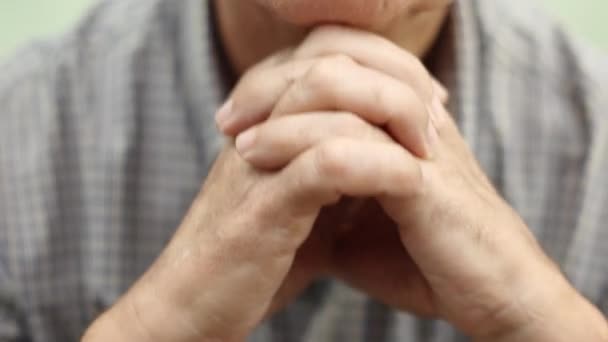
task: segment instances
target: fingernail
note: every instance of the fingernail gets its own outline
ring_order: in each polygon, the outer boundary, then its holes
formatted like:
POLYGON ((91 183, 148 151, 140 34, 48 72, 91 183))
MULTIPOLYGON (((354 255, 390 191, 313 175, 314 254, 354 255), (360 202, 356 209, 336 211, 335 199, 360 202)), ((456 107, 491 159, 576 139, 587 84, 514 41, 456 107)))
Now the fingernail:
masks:
POLYGON ((257 133, 256 135, 255 129, 250 129, 237 136, 235 143, 236 148, 239 153, 244 157, 250 152, 255 142, 257 133))
POLYGON ((230 99, 221 106, 216 115, 216 122, 218 126, 221 130, 225 130, 233 116, 233 101, 234 100, 230 99))

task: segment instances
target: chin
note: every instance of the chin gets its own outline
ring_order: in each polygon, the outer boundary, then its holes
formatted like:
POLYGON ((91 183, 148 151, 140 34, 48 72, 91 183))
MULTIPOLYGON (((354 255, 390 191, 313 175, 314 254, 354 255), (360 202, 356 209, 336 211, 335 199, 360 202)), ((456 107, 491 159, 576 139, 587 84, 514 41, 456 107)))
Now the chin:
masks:
POLYGON ((398 18, 437 8, 445 7, 451 0, 255 0, 280 19, 295 25, 306 27, 316 26, 322 24, 340 24, 369 29, 381 29, 398 18))

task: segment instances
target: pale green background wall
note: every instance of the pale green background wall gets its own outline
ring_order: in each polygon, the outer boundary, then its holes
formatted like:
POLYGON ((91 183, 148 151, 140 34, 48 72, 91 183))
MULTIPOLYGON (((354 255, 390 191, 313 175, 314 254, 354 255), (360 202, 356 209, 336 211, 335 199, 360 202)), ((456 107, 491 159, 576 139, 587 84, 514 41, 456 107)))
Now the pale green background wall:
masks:
POLYGON ((4 56, 31 39, 39 37, 58 33, 72 25, 87 6, 93 3, 93 0, 0 0, 0 56, 4 56))
MULTIPOLYGON (((0 57, 6 55, 29 39, 43 35, 50 35, 61 31, 71 26, 85 8, 94 2, 94 0, 0 0, 0 57)), ((608 51, 608 0, 528 0, 532 1, 541 1, 546 4, 548 8, 558 14, 574 30, 584 35, 589 40, 608 51)))

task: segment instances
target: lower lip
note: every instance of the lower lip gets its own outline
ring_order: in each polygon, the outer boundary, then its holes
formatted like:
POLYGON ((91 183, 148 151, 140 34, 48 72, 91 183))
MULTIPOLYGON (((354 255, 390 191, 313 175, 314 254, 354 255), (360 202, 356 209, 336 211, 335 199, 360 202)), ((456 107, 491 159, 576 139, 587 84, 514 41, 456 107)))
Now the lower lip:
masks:
POLYGON ((391 8, 381 8, 380 2, 375 0, 282 0, 279 4, 271 5, 282 19, 299 25, 310 26, 324 24, 346 24, 355 25, 359 24, 368 25, 379 17, 393 15, 398 12, 395 4, 411 2, 413 0, 395 0, 387 1, 391 8))
POLYGON ((330 24, 351 26, 366 29, 380 29, 391 22, 397 17, 406 12, 416 13, 434 9, 448 0, 426 0, 422 1, 410 0, 397 0, 387 1, 383 7, 379 1, 370 0, 286 0, 289 4, 275 8, 279 17, 283 20, 299 26, 308 27, 330 24))

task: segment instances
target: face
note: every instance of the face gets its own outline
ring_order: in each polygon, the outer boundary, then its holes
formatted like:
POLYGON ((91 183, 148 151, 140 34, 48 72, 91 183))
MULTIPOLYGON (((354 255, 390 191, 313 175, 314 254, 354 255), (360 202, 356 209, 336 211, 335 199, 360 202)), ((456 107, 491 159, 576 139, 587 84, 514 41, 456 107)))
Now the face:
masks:
POLYGON ((368 29, 380 30, 388 26, 397 19, 415 15, 421 12, 443 8, 452 0, 255 0, 279 18, 290 23, 303 26, 313 26, 325 23, 343 24, 368 29))

